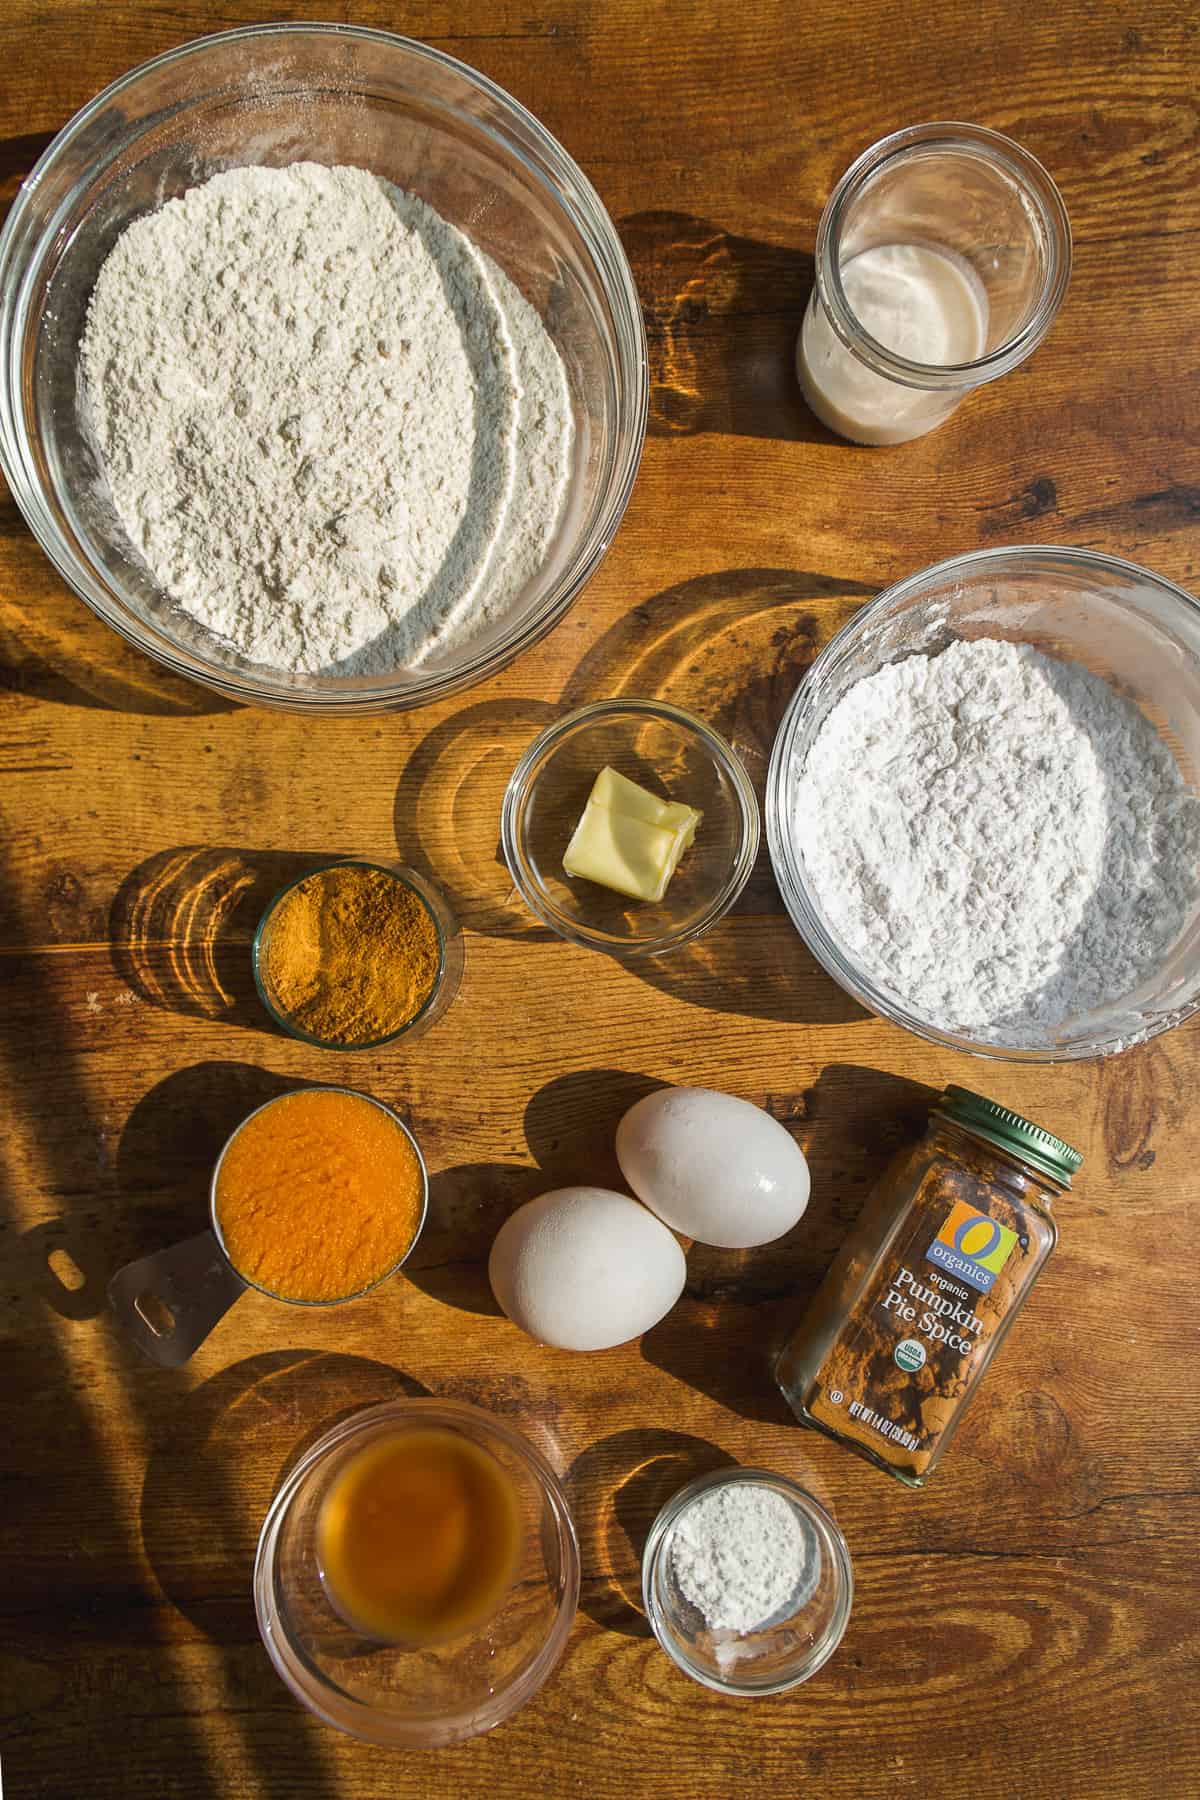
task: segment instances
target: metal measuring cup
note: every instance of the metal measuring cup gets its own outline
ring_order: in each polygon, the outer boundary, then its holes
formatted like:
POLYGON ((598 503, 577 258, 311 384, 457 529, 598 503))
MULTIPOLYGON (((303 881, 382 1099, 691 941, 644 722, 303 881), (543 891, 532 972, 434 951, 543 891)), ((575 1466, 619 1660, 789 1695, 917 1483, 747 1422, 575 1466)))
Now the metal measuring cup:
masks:
POLYGON ((365 1287, 330 1300, 289 1299, 261 1286, 236 1270, 225 1247, 215 1206, 221 1166, 232 1143, 251 1121, 290 1095, 277 1095, 246 1116, 227 1139, 214 1166, 209 1187, 209 1227, 197 1235, 123 1266, 110 1280, 107 1293, 115 1315, 144 1354, 163 1367, 179 1367, 187 1361, 237 1299, 251 1288, 284 1305, 327 1309, 360 1298, 388 1281, 407 1259, 422 1233, 428 1210, 428 1173, 422 1152, 407 1124, 391 1107, 369 1095, 345 1087, 323 1084, 296 1091, 345 1093, 379 1108, 402 1130, 415 1152, 421 1180, 421 1206, 416 1228, 402 1255, 381 1275, 365 1287))

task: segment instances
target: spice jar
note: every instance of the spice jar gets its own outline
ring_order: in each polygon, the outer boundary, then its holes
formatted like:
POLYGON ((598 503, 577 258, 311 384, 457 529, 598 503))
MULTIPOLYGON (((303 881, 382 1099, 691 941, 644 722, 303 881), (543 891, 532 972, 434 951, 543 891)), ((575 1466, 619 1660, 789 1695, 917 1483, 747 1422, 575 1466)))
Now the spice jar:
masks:
POLYGON ((1058 1237, 1050 1204, 1070 1183, 1083 1158, 1066 1143, 1012 1111, 960 1087, 948 1086, 934 1105, 924 1137, 885 1172, 803 1319, 777 1359, 776 1379, 797 1417, 856 1450, 910 1486, 920 1487, 940 1461, 967 1401, 1025 1302, 1058 1237))

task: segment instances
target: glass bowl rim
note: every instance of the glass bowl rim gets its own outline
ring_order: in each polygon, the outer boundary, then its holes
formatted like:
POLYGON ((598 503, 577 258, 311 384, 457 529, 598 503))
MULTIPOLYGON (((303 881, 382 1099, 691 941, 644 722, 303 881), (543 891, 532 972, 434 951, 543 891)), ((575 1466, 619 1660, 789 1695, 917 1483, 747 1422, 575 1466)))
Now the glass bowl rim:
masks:
POLYGON ((1142 1031, 1107 1043, 1087 1040, 1046 1047, 1013 1047, 943 1030, 919 1018, 885 993, 859 968, 852 965, 834 941, 810 898, 810 885, 802 874, 802 861, 785 826, 792 754, 806 692, 878 616, 922 587, 995 564, 1002 568, 1027 563, 1033 572, 1064 564, 1081 571, 1101 570, 1154 588, 1200 619, 1200 600, 1170 579, 1126 558, 1078 547, 1037 543, 996 546, 945 558, 891 584, 856 610, 826 645, 801 678, 778 727, 769 764, 766 793, 767 832, 769 852, 777 884, 792 924, 822 969, 865 1010, 938 1047, 994 1061, 1048 1064, 1096 1059, 1155 1038, 1200 1011, 1200 987, 1189 1004, 1161 1015, 1142 1031))
POLYGON ((469 1402, 432 1395, 396 1399, 363 1407, 332 1425, 285 1475, 270 1503, 257 1541, 252 1586, 259 1632, 273 1667, 290 1692, 323 1722, 359 1740, 394 1746, 439 1746, 469 1739, 495 1728, 533 1698, 561 1661, 577 1613, 581 1574, 578 1534, 562 1481, 543 1452, 526 1435, 502 1417, 469 1402), (524 1672, 482 1715, 478 1706, 454 1716, 449 1728, 427 1733, 428 1719, 419 1719, 414 1731, 401 1716, 386 1715, 341 1690, 278 1630, 278 1613, 273 1601, 275 1549, 281 1527, 299 1486, 317 1464, 341 1445, 378 1423, 415 1414, 458 1427, 473 1427, 475 1442, 494 1434, 528 1467, 556 1522, 563 1558, 562 1592, 549 1633, 524 1672), (306 1687, 298 1680, 281 1648, 282 1639, 318 1687, 306 1687), (340 1718, 326 1701, 334 1693, 346 1716, 340 1718))
POLYGON ((249 24, 194 37, 138 64, 110 82, 61 126, 22 184, 0 232, 0 467, 23 519, 60 579, 118 636, 172 674, 244 704, 318 716, 348 716, 385 710, 414 710, 477 685, 540 641, 574 604, 608 552, 628 506, 640 467, 649 415, 649 358, 644 316, 630 264, 614 222, 593 184, 559 140, 513 95, 466 62, 419 40, 372 26, 296 20, 249 24), (539 167, 516 142, 497 138, 495 125, 472 122, 524 168, 578 234, 594 269, 597 285, 612 313, 612 328, 602 333, 614 376, 614 391, 628 416, 617 419, 612 436, 612 470, 588 532, 575 543, 577 559, 530 613, 457 667, 401 687, 384 677, 346 693, 291 690, 275 685, 279 672, 266 669, 260 677, 177 647, 150 619, 153 643, 135 607, 84 558, 78 576, 29 455, 31 441, 18 359, 30 327, 27 287, 43 256, 48 234, 43 228, 29 247, 20 242, 41 179, 66 154, 98 114, 144 78, 226 43, 305 37, 377 44, 448 72, 482 95, 531 139, 544 166, 539 167))
POLYGON ((209 1207, 210 1229, 223 1259, 236 1278, 245 1287, 281 1304, 302 1308, 329 1309, 363 1298, 393 1278, 409 1257, 420 1238, 427 1219, 429 1199, 429 1176, 423 1153, 411 1128, 393 1107, 372 1095, 339 1084, 309 1083, 300 1085, 273 1096, 253 1109, 229 1133, 213 1166, 209 1186, 209 1207), (283 1295, 260 1284, 239 1269, 227 1250, 217 1213, 217 1187, 220 1170, 227 1152, 240 1132, 263 1112, 298 1094, 316 1092, 340 1093, 368 1103, 385 1113, 403 1132, 415 1154, 421 1178, 422 1198, 417 1226, 402 1255, 381 1274, 363 1287, 331 1299, 315 1300, 283 1295))
POLYGON ((764 1467, 739 1465, 706 1471, 688 1482, 665 1502, 653 1522, 642 1556, 643 1603, 657 1643, 686 1675, 712 1690, 743 1698, 768 1697, 799 1687, 817 1673, 838 1649, 846 1630, 853 1606, 854 1588, 853 1564, 846 1539, 835 1518, 812 1493, 790 1477, 764 1467), (799 1673, 768 1685, 746 1685, 718 1677, 692 1663, 670 1630, 655 1594, 654 1579, 678 1518, 703 1492, 740 1482, 770 1487, 811 1516, 832 1545, 837 1573, 837 1600, 823 1639, 799 1673))
POLYGON ((501 842, 507 868, 529 910, 563 939, 623 961, 664 954, 698 938, 718 923, 738 898, 751 876, 761 840, 761 817, 755 790, 737 754, 721 735, 691 711, 662 700, 627 696, 592 701, 571 710, 539 732, 519 759, 506 786, 501 812, 501 842), (729 875, 696 920, 647 939, 613 940, 559 913, 525 871, 520 824, 528 795, 541 765, 560 741, 581 726, 626 714, 664 721, 699 739, 713 762, 728 779, 736 797, 741 830, 739 844, 729 875))
POLYGON ((425 879, 405 865, 390 865, 366 856, 350 854, 330 860, 291 879, 268 900, 256 927, 251 946, 252 973, 259 999, 271 1020, 288 1036, 316 1048, 350 1054, 379 1048, 395 1042, 410 1032, 429 1012, 440 994, 447 971, 447 937, 442 921, 417 882, 425 879), (260 951, 263 938, 277 909, 292 891, 304 882, 328 871, 345 865, 356 865, 374 869, 390 876, 417 896, 434 925, 438 943, 438 967, 433 986, 417 1012, 396 1030, 374 1039, 343 1043, 314 1036, 292 1022, 271 1000, 260 967, 260 951))

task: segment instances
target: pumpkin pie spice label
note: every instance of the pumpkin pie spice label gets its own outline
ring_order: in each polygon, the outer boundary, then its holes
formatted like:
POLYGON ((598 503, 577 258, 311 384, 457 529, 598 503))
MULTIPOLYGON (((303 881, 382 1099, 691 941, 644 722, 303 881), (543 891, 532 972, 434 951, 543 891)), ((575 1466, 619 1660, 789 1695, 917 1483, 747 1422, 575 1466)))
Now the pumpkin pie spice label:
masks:
POLYGON ((960 1200, 954 1205, 926 1254, 929 1261, 983 1293, 989 1293, 1017 1241, 1017 1234, 960 1200))

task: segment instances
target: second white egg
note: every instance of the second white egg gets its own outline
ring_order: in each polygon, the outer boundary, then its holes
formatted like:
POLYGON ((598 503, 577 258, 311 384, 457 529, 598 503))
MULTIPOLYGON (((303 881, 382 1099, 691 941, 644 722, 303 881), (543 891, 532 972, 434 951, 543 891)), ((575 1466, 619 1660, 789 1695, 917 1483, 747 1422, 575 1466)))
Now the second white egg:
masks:
POLYGON ((489 1276, 496 1299, 509 1318, 538 1341, 561 1348, 590 1351, 612 1347, 642 1334, 659 1321, 677 1301, 685 1284, 686 1264, 679 1244, 658 1218, 627 1195, 592 1187, 571 1187, 548 1192, 520 1207, 500 1228, 489 1256, 489 1276))
POLYGON ((762 1109, 741 1098, 706 1089, 666 1089, 639 1100, 622 1118, 616 1136, 617 1158, 632 1191, 670 1227, 702 1243, 725 1248, 749 1248, 770 1242, 790 1230, 806 1211, 811 1182, 805 1157, 784 1127, 762 1109))

